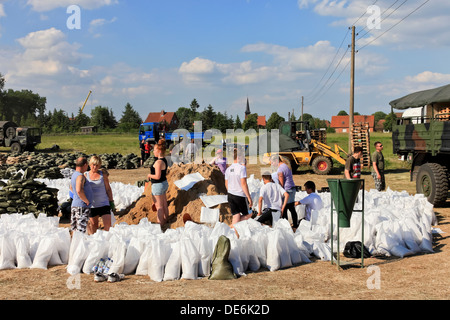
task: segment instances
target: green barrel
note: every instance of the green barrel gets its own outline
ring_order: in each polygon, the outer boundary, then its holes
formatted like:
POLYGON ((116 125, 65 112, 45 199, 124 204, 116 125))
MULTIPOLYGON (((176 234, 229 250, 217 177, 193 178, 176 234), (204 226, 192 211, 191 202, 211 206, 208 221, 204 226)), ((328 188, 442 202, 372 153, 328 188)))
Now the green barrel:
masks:
POLYGON ((348 228, 350 227, 350 221, 355 203, 358 196, 359 191, 361 187, 362 179, 354 179, 350 180, 346 179, 327 179, 333 203, 338 213, 339 227, 348 228))

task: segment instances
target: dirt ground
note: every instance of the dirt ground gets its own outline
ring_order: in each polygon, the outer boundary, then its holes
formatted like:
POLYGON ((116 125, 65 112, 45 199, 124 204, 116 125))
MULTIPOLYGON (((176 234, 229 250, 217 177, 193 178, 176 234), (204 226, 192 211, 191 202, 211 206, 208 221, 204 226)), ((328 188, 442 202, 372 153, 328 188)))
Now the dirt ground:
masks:
MULTIPOLYGON (((329 262, 319 261, 273 272, 263 269, 255 273, 251 272, 235 280, 228 281, 196 280, 184 280, 156 283, 147 276, 132 275, 117 283, 94 283, 92 275, 82 274, 74 278, 66 272, 65 266, 51 267, 47 270, 0 270, 0 299, 19 300, 154 300, 265 300, 269 301, 278 300, 444 300, 450 298, 450 238, 450 205, 445 208, 436 208, 435 212, 439 221, 439 228, 445 233, 434 235, 434 253, 417 255, 403 258, 370 258, 364 260, 365 268, 355 266, 340 270, 329 262), (380 282, 374 282, 375 276, 380 282)), ((387 173, 386 180, 389 187, 393 190, 415 192, 414 183, 409 182, 409 172, 401 170, 387 173)), ((148 169, 141 168, 136 170, 110 170, 110 180, 133 184, 137 181, 145 179, 148 169)), ((334 172, 335 175, 324 177, 304 172, 295 175, 296 185, 302 185, 308 180, 313 180, 319 188, 327 186, 326 178, 342 177, 342 172, 334 172)), ((366 189, 374 188, 371 176, 367 173, 362 176, 366 179, 366 189)), ((260 168, 249 166, 248 172, 260 179, 260 168)))

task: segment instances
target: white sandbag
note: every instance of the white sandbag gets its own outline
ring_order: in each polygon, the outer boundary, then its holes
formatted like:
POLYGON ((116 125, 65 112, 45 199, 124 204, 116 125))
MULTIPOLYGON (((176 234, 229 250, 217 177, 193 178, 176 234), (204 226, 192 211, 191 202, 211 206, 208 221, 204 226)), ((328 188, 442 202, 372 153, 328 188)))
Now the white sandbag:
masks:
POLYGON ((138 275, 148 275, 148 259, 151 249, 151 241, 144 243, 144 249, 140 257, 138 265, 137 265, 135 274, 138 275))
POLYGON ((206 207, 202 207, 201 210, 200 221, 201 223, 205 223, 213 225, 217 222, 219 221, 219 217, 220 211, 219 209, 211 209, 206 207))
POLYGON ((203 277, 207 277, 210 275, 211 269, 211 249, 209 246, 209 242, 207 237, 206 236, 202 236, 199 240, 199 244, 198 249, 200 256, 199 268, 198 272, 199 276, 203 277))
POLYGON ((8 234, 3 234, 1 235, 0 236, 0 270, 7 269, 12 269, 16 268, 15 262, 16 252, 15 246, 13 240, 8 234))
POLYGON ((72 236, 72 240, 71 245, 69 252, 69 259, 67 268, 68 274, 75 275, 80 273, 85 260, 89 254, 88 249, 87 236, 83 233, 79 231, 74 231, 72 236))
POLYGON ((409 256, 413 254, 413 252, 404 246, 397 244, 398 245, 394 245, 391 249, 390 247, 390 253, 394 256, 402 258, 406 256, 409 256))
POLYGON ((246 240, 249 242, 247 243, 248 259, 249 257, 248 268, 249 270, 254 272, 258 271, 261 267, 261 264, 257 254, 256 249, 257 243, 256 245, 255 239, 251 238, 246 240))
POLYGON ((418 244, 416 243, 415 238, 412 231, 409 229, 408 228, 404 222, 401 226, 402 230, 402 237, 405 243, 407 248, 412 251, 412 253, 416 254, 420 252, 421 252, 421 250, 418 244))
POLYGON ((180 250, 182 266, 182 279, 186 279, 195 280, 198 278, 198 264, 200 260, 200 255, 198 251, 190 238, 184 236, 180 243, 180 250))
POLYGON ((151 280, 156 281, 154 282, 159 282, 163 281, 164 273, 165 266, 170 256, 171 252, 170 253, 171 247, 160 239, 157 238, 152 240, 152 247, 148 259, 148 274, 151 280))
MULTIPOLYGON (((33 268, 40 269, 47 269, 51 258, 55 251, 57 253, 55 246, 54 247, 55 238, 50 236, 46 236, 48 237, 43 237, 40 243, 38 248, 34 259, 32 264, 30 268, 35 269, 33 268)), ((52 263, 59 262, 57 261, 56 261, 52 263)))
POLYGON ((273 231, 268 232, 267 236, 268 240, 267 245, 266 265, 269 270, 269 271, 273 272, 278 270, 281 266, 280 256, 281 248, 280 244, 278 240, 279 234, 278 236, 279 230, 278 232, 275 230, 271 230, 273 231))
POLYGON ((29 244, 27 236, 25 234, 21 234, 17 236, 16 236, 14 240, 16 248, 16 256, 17 268, 21 269, 28 268, 32 265, 32 261, 30 256, 29 253, 29 244))
POLYGON ((125 257, 123 273, 127 275, 135 273, 136 270, 143 250, 143 243, 136 237, 132 237, 128 245, 125 257))
POLYGON ((320 258, 323 261, 331 261, 331 248, 329 244, 327 243, 319 242, 315 241, 313 245, 313 252, 315 256, 320 258))
POLYGON ((68 264, 70 247, 71 245, 71 239, 70 230, 67 228, 59 228, 56 232, 57 240, 57 250, 61 260, 62 264, 68 264))
POLYGON ((433 253, 432 237, 432 233, 431 226, 427 224, 425 223, 427 222, 422 221, 421 229, 423 237, 420 245, 420 249, 424 252, 433 253))
POLYGON ((88 240, 88 255, 83 265, 82 271, 86 274, 90 274, 94 272, 93 267, 101 260, 99 259, 104 259, 108 257, 109 245, 105 239, 98 239, 92 238, 88 240))
POLYGON ((191 174, 185 176, 180 180, 175 181, 174 184, 180 189, 186 191, 190 190, 196 183, 205 180, 205 179, 199 172, 191 174))
POLYGON ((200 198, 204 204, 207 208, 212 208, 220 204, 224 203, 228 203, 228 200, 227 195, 209 195, 211 196, 205 195, 201 195, 200 198))
POLYGON ((260 267, 264 267, 264 269, 267 265, 267 249, 266 251, 267 245, 267 235, 265 231, 261 231, 256 233, 255 234, 252 238, 252 239, 254 243, 254 248, 256 256, 257 256, 260 263, 260 267))
POLYGON ((233 268, 235 274, 241 276, 245 276, 245 271, 242 260, 241 259, 241 248, 240 243, 238 239, 230 239, 230 247, 229 262, 232 264, 233 268))
POLYGON ((178 280, 180 279, 181 269, 180 242, 175 242, 170 244, 171 246, 171 253, 169 258, 165 266, 164 273, 163 281, 169 281, 178 280))
POLYGON ((115 273, 118 274, 123 274, 124 265, 127 245, 125 241, 120 237, 114 237, 110 239, 110 242, 108 254, 108 255, 111 259, 113 261, 108 273, 109 274, 115 273))

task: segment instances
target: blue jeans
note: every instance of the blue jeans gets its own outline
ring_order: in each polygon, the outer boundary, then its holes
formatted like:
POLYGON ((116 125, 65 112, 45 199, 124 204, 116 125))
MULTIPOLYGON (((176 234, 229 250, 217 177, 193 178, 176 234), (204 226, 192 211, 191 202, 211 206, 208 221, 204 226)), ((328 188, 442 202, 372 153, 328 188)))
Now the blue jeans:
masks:
POLYGON ((169 186, 167 180, 160 183, 152 183, 151 187, 153 196, 157 196, 164 195, 167 191, 169 186))

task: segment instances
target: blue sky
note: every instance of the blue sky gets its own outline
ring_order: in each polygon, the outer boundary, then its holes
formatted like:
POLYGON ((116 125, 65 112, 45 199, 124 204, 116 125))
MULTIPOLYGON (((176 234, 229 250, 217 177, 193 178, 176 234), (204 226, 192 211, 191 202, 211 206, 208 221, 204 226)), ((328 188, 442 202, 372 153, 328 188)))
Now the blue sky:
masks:
POLYGON ((364 114, 372 114, 377 111, 390 112, 389 102, 409 93, 450 83, 450 67, 448 63, 450 39, 450 1, 440 0, 332 0, 169 0, 163 1, 105 0, 0 0, 0 73, 6 77, 6 89, 29 89, 47 98, 47 110, 60 109, 76 114, 91 89, 92 95, 85 108, 87 115, 97 104, 111 108, 119 120, 128 101, 144 119, 149 112, 175 111, 180 107, 187 107, 195 97, 202 109, 211 104, 215 110, 243 119, 247 96, 250 101, 251 111, 268 117, 275 111, 285 117, 293 110, 299 117, 301 97, 305 97, 304 111, 320 118, 329 120, 341 110, 348 111, 350 98, 350 75, 348 46, 351 42, 349 27, 355 24, 358 33, 356 46, 359 51, 356 56, 355 111, 364 114), (66 10, 71 4, 80 7, 81 29, 68 29, 67 20, 72 16, 66 10), (380 13, 381 27, 372 29, 374 11, 368 10, 372 4, 380 13))

